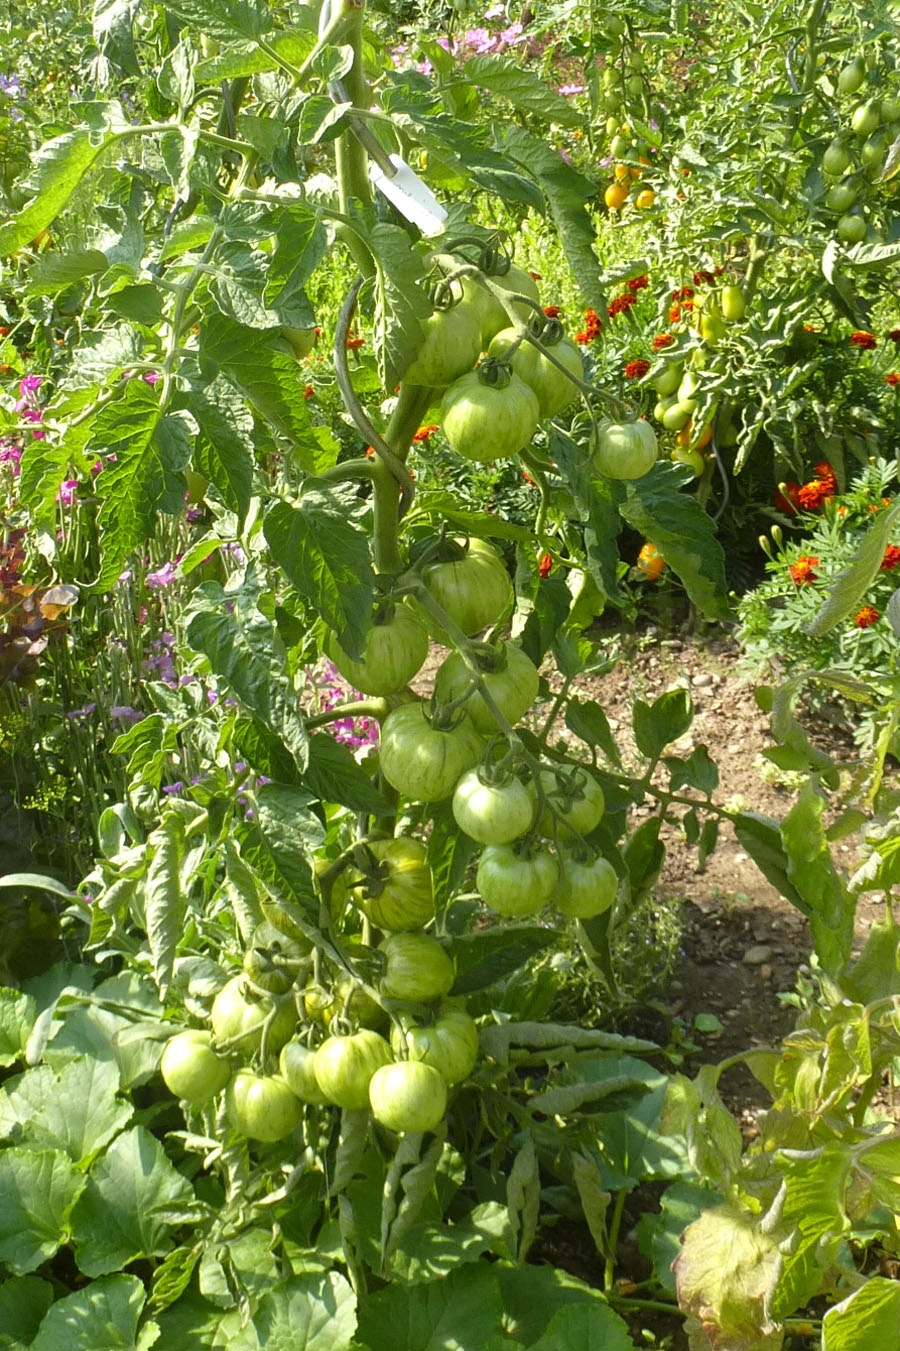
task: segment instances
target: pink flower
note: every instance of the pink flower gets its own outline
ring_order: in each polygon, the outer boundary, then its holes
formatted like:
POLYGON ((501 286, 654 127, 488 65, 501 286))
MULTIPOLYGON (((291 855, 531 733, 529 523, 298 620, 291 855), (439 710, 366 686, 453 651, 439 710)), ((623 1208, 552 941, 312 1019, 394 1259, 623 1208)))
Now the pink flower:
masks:
POLYGON ((71 506, 77 495, 78 480, 70 479, 62 481, 55 500, 64 506, 71 506))
POLYGON ((175 580, 176 572, 176 564, 170 561, 165 563, 155 570, 147 574, 145 580, 147 587, 151 589, 163 589, 169 586, 175 580))

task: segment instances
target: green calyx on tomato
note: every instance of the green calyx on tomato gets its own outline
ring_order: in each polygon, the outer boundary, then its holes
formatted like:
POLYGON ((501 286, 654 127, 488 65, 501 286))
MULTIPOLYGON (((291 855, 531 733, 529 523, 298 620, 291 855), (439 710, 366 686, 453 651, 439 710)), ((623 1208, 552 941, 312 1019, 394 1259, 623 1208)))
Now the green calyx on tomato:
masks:
POLYGON ((489 348, 489 356, 503 360, 508 358, 514 371, 537 396, 541 420, 555 416, 571 404, 578 396, 579 390, 575 381, 583 381, 584 369, 583 357, 578 347, 566 337, 558 320, 550 320, 535 326, 534 336, 566 370, 561 370, 534 342, 520 339, 514 328, 504 328, 493 339, 489 348), (574 379, 570 379, 567 370, 574 379))
MULTIPOLYGON (((594 468, 605 477, 622 480, 634 480, 642 477, 650 471, 658 456, 658 446, 656 436, 649 424, 643 420, 621 423, 613 423, 606 419, 600 422, 593 439, 592 456, 594 468)), ((671 409, 664 415, 663 424, 668 427, 671 409)), ((694 410, 689 409, 685 414, 684 423, 694 410)))
POLYGON ((457 453, 474 462, 489 462, 501 458, 511 458, 529 444, 537 428, 540 412, 537 396, 515 373, 509 365, 489 359, 453 382, 447 389, 441 402, 440 423, 448 442, 457 453))
POLYGON ((371 841, 359 848, 360 866, 347 877, 348 887, 354 903, 378 928, 393 931, 406 931, 420 929, 434 918, 434 899, 432 873, 429 867, 426 846, 418 840, 405 835, 388 839, 371 841))
POLYGON ((271 1143, 284 1139, 292 1133, 301 1120, 301 1107, 299 1099, 280 1075, 259 1075, 247 1068, 238 1071, 229 1085, 226 1094, 226 1113, 231 1126, 245 1137, 257 1141, 271 1143))
POLYGON ((324 644, 326 654, 351 686, 362 693, 377 696, 385 696, 403 689, 426 661, 429 647, 428 633, 417 612, 407 601, 396 603, 388 602, 377 611, 365 639, 361 658, 351 658, 341 646, 333 632, 327 634, 324 644))
POLYGON ((160 1072, 167 1087, 177 1098, 190 1102, 208 1101, 224 1088, 231 1078, 231 1065, 212 1050, 210 1032, 202 1029, 188 1029, 176 1034, 166 1043, 160 1062, 160 1072))
POLYGON ((506 917, 532 915, 543 909, 550 901, 557 887, 559 878, 559 866, 556 858, 545 846, 532 840, 520 846, 513 844, 489 845, 481 853, 476 876, 476 888, 485 904, 493 911, 506 917))
POLYGON ((474 768, 462 776, 453 795, 452 808, 454 818, 461 830, 479 843, 487 845, 509 844, 529 831, 533 823, 535 811, 534 800, 527 787, 512 775, 497 778, 474 768))
POLYGON ((380 992, 385 998, 412 1003, 429 1003, 448 994, 455 980, 454 964, 442 944, 431 935, 420 933, 399 933, 388 935, 379 946, 385 963, 379 984, 380 992))
POLYGON ((271 997, 265 996, 257 997, 248 989, 244 975, 237 975, 230 979, 217 994, 212 1005, 210 1017, 214 1040, 218 1045, 225 1045, 245 1056, 253 1054, 261 1045, 264 1025, 268 1022, 268 1049, 274 1054, 293 1036, 297 1023, 297 1011, 292 999, 276 1004, 271 997))
POLYGON ((369 1102, 374 1117, 381 1124, 398 1133, 432 1131, 440 1122, 446 1113, 447 1101, 447 1085, 438 1071, 428 1064, 416 1061, 399 1061, 379 1068, 372 1077, 369 1086, 369 1102))
POLYGON ((436 802, 449 796, 463 772, 479 762, 485 744, 468 716, 457 713, 450 725, 442 726, 440 714, 431 714, 424 702, 400 706, 390 712, 382 725, 379 754, 379 769, 386 781, 404 797, 413 801, 436 802))
MULTIPOLYGON (((513 587, 505 564, 499 553, 485 540, 471 536, 468 540, 456 538, 443 540, 438 558, 422 567, 422 579, 428 591, 462 632, 471 637, 501 620, 511 607, 514 599, 513 587)), ((429 620, 433 637, 445 641, 447 636, 435 621, 429 620)))
POLYGON ((387 1041, 374 1031, 364 1029, 351 1035, 330 1037, 320 1045, 315 1054, 314 1069, 318 1086, 329 1102, 350 1110, 361 1110, 369 1106, 369 1084, 376 1070, 392 1061, 391 1049, 387 1041))
POLYGON ((465 1009, 455 1002, 447 1000, 441 1003, 433 1020, 427 1023, 402 1017, 400 1024, 394 1024, 391 1031, 391 1045, 395 1056, 428 1064, 438 1071, 447 1084, 454 1085, 466 1079, 476 1064, 479 1052, 479 1038, 477 1026, 465 1009))
MULTIPOLYGON (((473 644, 470 652, 486 689, 502 716, 511 724, 516 724, 537 697, 540 682, 539 673, 530 658, 514 643, 506 641, 497 644, 473 644)), ((434 690, 435 700, 443 706, 464 699, 463 707, 478 731, 491 735, 498 730, 495 715, 473 683, 473 670, 461 653, 453 651, 444 661, 436 674, 434 690)))
POLYGON ((605 797, 601 786, 588 770, 577 766, 542 769, 540 777, 544 798, 544 807, 538 825, 539 832, 547 836, 555 836, 561 841, 571 840, 575 835, 586 836, 598 825, 605 811, 605 797))
POLYGON ((586 857, 579 851, 562 850, 560 857, 561 880, 559 888, 554 898, 554 907, 562 913, 575 918, 592 918, 611 908, 615 902, 618 888, 618 877, 612 865, 600 855, 586 857))

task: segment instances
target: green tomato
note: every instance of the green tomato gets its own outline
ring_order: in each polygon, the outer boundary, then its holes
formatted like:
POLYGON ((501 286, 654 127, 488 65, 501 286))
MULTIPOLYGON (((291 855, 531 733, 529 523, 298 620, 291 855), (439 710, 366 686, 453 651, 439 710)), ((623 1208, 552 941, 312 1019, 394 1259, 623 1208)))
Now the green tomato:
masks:
POLYGON ((851 118, 851 126, 854 133, 861 137, 867 137, 877 130, 881 123, 881 114, 878 101, 873 98, 855 108, 851 118))
POLYGON ((276 1142, 289 1136, 300 1122, 301 1114, 300 1102, 287 1083, 280 1075, 259 1075, 247 1068, 238 1071, 226 1091, 226 1113, 231 1126, 246 1138, 263 1142, 276 1142))
POLYGON ((683 429, 696 409, 676 398, 676 401, 665 410, 660 420, 664 428, 671 431, 679 431, 683 429))
POLYGON ((585 837, 598 825, 605 811, 605 798, 601 786, 588 770, 578 767, 541 770, 541 780, 546 802, 538 824, 539 831, 546 836, 556 836, 562 841, 573 838, 574 833, 585 837))
POLYGON ((580 918, 590 918, 600 914, 611 908, 615 901, 618 888, 618 877, 612 865, 600 855, 585 862, 575 854, 564 851, 560 857, 561 883, 554 900, 555 908, 568 916, 580 918))
POLYGON ((165 1044, 160 1063, 160 1072, 167 1087, 177 1098, 190 1102, 208 1101, 224 1088, 231 1078, 231 1067, 227 1060, 215 1054, 211 1047, 211 1033, 201 1029, 189 1029, 176 1034, 165 1044))
POLYGON ((279 1066, 280 1074, 296 1097, 302 1102, 315 1105, 323 1105, 330 1102, 319 1086, 315 1071, 315 1051, 304 1043, 296 1039, 292 1039, 282 1048, 279 1058, 279 1066))
POLYGON ((825 205, 828 210, 838 213, 844 213, 856 202, 858 195, 858 186, 849 181, 843 181, 832 186, 825 195, 825 205))
MULTIPOLYGON (((510 360, 514 371, 532 390, 537 397, 541 420, 558 415, 578 397, 578 387, 533 344, 526 340, 519 344, 510 360)), ((578 380, 584 380, 584 363, 582 353, 568 337, 561 337, 547 349, 578 380)), ((492 339, 488 355, 502 360, 517 340, 515 328, 505 328, 492 339)))
POLYGON ((395 1023, 391 1031, 391 1046, 396 1057, 406 1056, 409 1060, 428 1064, 438 1071, 447 1084, 454 1085, 466 1079, 476 1064, 479 1052, 479 1038, 477 1026, 466 1010, 450 1001, 440 1003, 435 1020, 426 1024, 405 1020, 402 1028, 395 1023))
MULTIPOLYGON (((464 298, 477 316, 484 346, 502 329, 509 325, 510 317, 501 300, 494 295, 480 278, 466 275, 462 282, 464 298)), ((541 300, 538 287, 529 273, 512 263, 505 274, 493 274, 487 279, 493 284, 510 293, 521 295, 537 303, 541 300)), ((514 302, 515 312, 526 321, 534 311, 534 307, 522 301, 514 302)))
POLYGON ((662 398, 674 395, 679 388, 684 372, 683 362, 675 361, 666 366, 664 370, 652 381, 653 387, 662 398))
POLYGON ((340 645, 335 634, 329 632, 324 643, 325 651, 343 677, 357 690, 364 694, 383 696, 402 690, 419 670, 427 658, 429 647, 429 636, 416 611, 406 601, 388 607, 377 616, 367 634, 361 658, 357 660, 350 657, 340 645))
POLYGON ((477 764, 482 756, 484 742, 468 716, 463 716, 450 728, 443 730, 434 723, 424 703, 400 705, 389 713, 382 726, 379 755, 380 771, 389 784, 404 797, 412 801, 437 802, 449 796, 463 772, 477 764))
POLYGON ((508 844, 526 833, 532 826, 535 811, 533 798, 526 787, 518 779, 510 778, 505 782, 493 783, 485 781, 478 770, 473 769, 464 774, 457 785, 452 801, 452 811, 457 824, 463 832, 479 843, 490 845, 508 844))
POLYGON ((823 172, 837 178, 846 171, 850 164, 851 159, 847 144, 840 138, 834 138, 823 154, 822 163, 823 172))
MULTIPOLYGON (((485 686, 505 719, 511 724, 517 723, 534 701, 539 691, 539 673, 529 657, 514 643, 506 641, 496 645, 483 647, 476 656, 485 686)), ((434 695, 438 704, 447 704, 463 696, 473 678, 470 669, 460 652, 452 652, 443 662, 435 677, 434 695)), ((478 731, 490 735, 498 730, 493 713, 478 690, 472 690, 463 707, 478 731)))
POLYGON ((289 347, 292 353, 298 360, 302 360, 309 355, 315 345, 316 335, 316 327, 302 328, 295 328, 287 326, 282 326, 280 331, 282 337, 289 347))
POLYGON ((837 224, 837 233, 841 241, 848 244, 853 244, 861 242, 867 237, 867 226, 864 217, 859 214, 848 213, 840 218, 837 224))
POLYGON ((488 845, 480 857, 476 877, 476 888, 486 905, 502 916, 511 917, 536 914, 548 904, 558 885, 559 871, 557 859, 544 847, 517 849, 514 844, 488 845))
MULTIPOLYGON (((616 424, 603 420, 595 437, 592 456, 594 468, 607 478, 623 480, 634 480, 642 477, 650 471, 658 456, 658 446, 656 436, 649 424, 642 420, 616 424)), ((670 409, 663 418, 663 424, 668 426, 668 418, 674 410, 670 409)))
POLYGON ((837 78, 837 86, 840 93, 849 95, 857 92, 862 86, 866 78, 867 70, 864 56, 859 54, 841 68, 837 78))
POLYGON ((418 840, 405 835, 388 839, 371 841, 365 846, 375 865, 370 874, 354 871, 348 875, 347 882, 354 903, 378 928, 393 931, 404 931, 420 929, 434 918, 434 899, 432 875, 428 863, 426 846, 418 840))
POLYGON ((364 1029, 351 1035, 331 1037, 322 1043, 315 1053, 314 1069, 317 1082, 322 1093, 334 1104, 350 1110, 361 1110, 369 1106, 368 1091, 370 1082, 377 1069, 391 1061, 391 1051, 388 1042, 376 1032, 364 1029))
POLYGON ((512 370, 507 377, 501 376, 497 383, 490 383, 483 375, 489 367, 484 363, 454 381, 445 392, 440 408, 440 423, 448 442, 457 453, 474 462, 490 462, 500 458, 511 458, 529 444, 537 428, 540 414, 537 396, 512 370))
POLYGON ((454 963, 439 941, 426 933, 399 933, 388 935, 382 942, 379 949, 385 958, 385 967, 379 985, 381 994, 388 999, 417 1003, 427 1003, 444 997, 452 988, 455 978, 454 963))
POLYGON ((438 1071, 428 1064, 416 1061, 400 1061, 381 1067, 373 1076, 369 1086, 369 1101, 375 1120, 397 1133, 432 1131, 445 1116, 447 1105, 447 1085, 438 1071))
POLYGON ((746 302, 742 289, 734 284, 723 287, 721 297, 721 306, 723 318, 730 323, 737 322, 744 318, 746 310, 746 302))
POLYGON ((473 367, 482 349, 482 340, 479 319, 469 306, 462 302, 443 310, 435 311, 423 324, 424 338, 414 360, 404 373, 403 380, 405 384, 440 389, 448 385, 473 367))
MULTIPOLYGON (((501 619, 511 606, 514 598, 513 588, 504 560, 488 542, 472 536, 463 550, 463 542, 454 540, 453 547, 459 549, 459 557, 436 561, 425 566, 422 572, 422 579, 431 596, 439 603, 453 622, 467 636, 473 636, 501 619)), ((430 621, 433 636, 441 640, 447 636, 434 621, 430 621)))
MULTIPOLYGON (((244 975, 237 975, 229 980, 216 995, 211 1008, 210 1019, 215 1043, 232 1043, 240 1055, 249 1056, 260 1049, 263 1026, 273 1007, 272 1002, 267 998, 256 999, 247 989, 244 975)), ((292 1037, 297 1025, 297 1012, 293 1003, 289 1001, 280 1006, 270 1027, 268 1045, 270 1052, 276 1052, 292 1037)))

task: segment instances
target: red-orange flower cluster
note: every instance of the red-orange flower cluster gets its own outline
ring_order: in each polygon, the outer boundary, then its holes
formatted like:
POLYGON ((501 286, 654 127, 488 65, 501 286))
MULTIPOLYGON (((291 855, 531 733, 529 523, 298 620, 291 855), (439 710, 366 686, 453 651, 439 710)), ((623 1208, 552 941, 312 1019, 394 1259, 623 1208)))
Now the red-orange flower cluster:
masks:
POLYGON ((790 577, 798 586, 810 583, 818 577, 815 568, 819 563, 819 557, 802 555, 788 569, 790 577))
POLYGON ((548 553, 544 553, 539 560, 538 573, 541 578, 546 578, 552 570, 553 564, 553 557, 548 553))
POLYGON ((628 293, 615 297, 607 307, 607 315, 612 318, 621 313, 627 313, 634 305, 637 299, 634 293, 628 293))
POLYGON ((886 548, 882 561, 880 565, 880 570, 889 571, 897 567, 900 562, 900 546, 889 544, 886 548))
POLYGON ((800 486, 796 481, 787 481, 777 488, 773 496, 774 505, 780 510, 789 515, 795 514, 800 505, 798 497, 800 486))
POLYGON ((624 368, 624 374, 627 379, 641 379, 650 369, 651 363, 647 360, 643 358, 635 358, 627 362, 624 368))
POLYGON ((365 342, 365 338, 361 336, 354 331, 351 331, 346 340, 346 346, 347 350, 358 350, 365 342))
POLYGON ((582 345, 590 342, 599 336, 602 326, 598 313, 592 308, 588 308, 585 313, 585 328, 574 335, 574 340, 582 345))
POLYGON ((897 387, 900 383, 900 374, 893 372, 891 372, 884 375, 884 382, 891 387, 897 387))
POLYGON ((560 306, 556 305, 543 306, 543 313, 550 318, 558 318, 560 313, 560 306))
POLYGON ((679 288, 675 288, 671 294, 673 300, 678 301, 685 301, 691 299, 694 295, 694 291, 693 287, 686 285, 679 288))
POLYGON ((854 621, 855 626, 861 629, 869 627, 875 624, 880 618, 879 611, 874 607, 870 605, 865 605, 856 615, 854 621))
POLYGON ((817 510, 829 499, 835 495, 838 487, 836 475, 833 467, 827 460, 816 464, 815 469, 816 477, 800 487, 797 492, 797 502, 805 510, 817 510))
POLYGON ((871 350, 877 346, 877 339, 875 335, 865 331, 856 331, 850 335, 849 340, 850 344, 855 346, 862 350, 871 350))
POLYGON ((693 275, 693 279, 694 285, 712 284, 715 279, 715 274, 711 271, 704 269, 696 271, 693 275))
POLYGON ((649 278, 648 274, 640 274, 642 275, 629 279, 626 283, 626 287, 628 291, 635 293, 646 288, 649 284, 649 278))
POLYGON ((427 442, 434 432, 438 431, 438 424, 427 424, 419 428, 414 434, 412 439, 414 443, 420 443, 427 442))
POLYGON ((314 385, 308 384, 304 387, 303 396, 306 400, 314 397, 315 393, 314 385))
POLYGON ((669 346, 675 341, 671 334, 666 333, 654 336, 651 342, 651 346, 654 351, 659 351, 669 346))

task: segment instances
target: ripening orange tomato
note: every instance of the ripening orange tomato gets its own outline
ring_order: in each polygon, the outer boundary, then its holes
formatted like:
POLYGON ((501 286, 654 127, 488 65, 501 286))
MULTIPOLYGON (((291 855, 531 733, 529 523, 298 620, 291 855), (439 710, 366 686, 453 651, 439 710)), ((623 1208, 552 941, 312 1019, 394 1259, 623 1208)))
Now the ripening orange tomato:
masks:
POLYGON ((644 574, 648 581, 657 581, 666 566, 665 561, 655 545, 648 541, 641 548, 635 566, 644 574))
POLYGON ((607 207, 611 210, 615 210, 621 208, 628 199, 628 190, 620 183, 614 182, 607 187, 604 194, 604 201, 607 207))
POLYGON ((650 189, 643 189, 637 196, 635 200, 635 206, 640 209, 647 209, 653 206, 656 199, 656 195, 654 191, 650 189))

